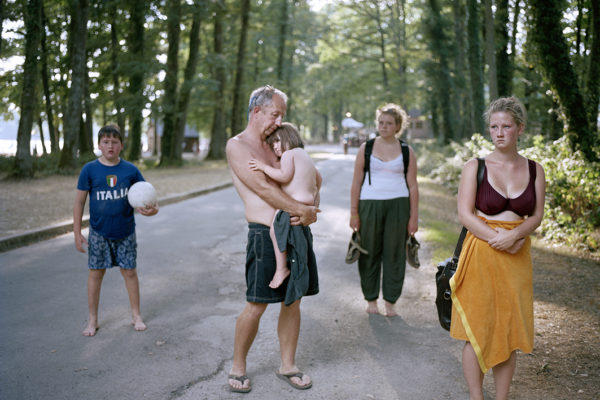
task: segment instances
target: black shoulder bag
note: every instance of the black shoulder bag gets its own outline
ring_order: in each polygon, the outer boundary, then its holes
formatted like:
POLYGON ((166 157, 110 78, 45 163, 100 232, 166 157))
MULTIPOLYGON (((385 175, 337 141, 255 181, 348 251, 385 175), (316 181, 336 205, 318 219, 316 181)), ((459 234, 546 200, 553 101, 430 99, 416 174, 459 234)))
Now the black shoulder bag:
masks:
MULTIPOLYGON (((467 230, 463 225, 453 256, 438 264, 437 267, 436 279, 437 293, 435 302, 437 309, 439 321, 442 327, 446 330, 450 331, 452 309, 451 290, 449 281, 456 271, 459 258, 462 249, 462 245, 467 232, 467 230)), ((483 178, 485 163, 484 159, 478 157, 477 188, 478 188, 483 178)))

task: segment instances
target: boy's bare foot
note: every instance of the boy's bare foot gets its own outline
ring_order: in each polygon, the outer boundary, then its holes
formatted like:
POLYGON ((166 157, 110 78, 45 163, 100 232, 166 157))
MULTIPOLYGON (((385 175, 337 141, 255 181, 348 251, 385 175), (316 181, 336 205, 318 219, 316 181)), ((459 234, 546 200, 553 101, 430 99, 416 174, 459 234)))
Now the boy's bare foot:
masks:
POLYGON ((370 314, 380 314, 379 309, 378 311, 377 301, 368 301, 368 306, 367 304, 366 312, 370 314))
POLYGON ((84 337, 85 336, 90 337, 95 335, 99 328, 99 327, 96 322, 90 321, 87 326, 83 331, 82 333, 84 337))
POLYGON ((290 273, 289 269, 285 268, 282 270, 276 270, 272 280, 269 285, 270 288, 275 289, 279 287, 290 274, 290 273))
POLYGON ((132 318, 132 325, 133 325, 135 330, 138 331, 143 331, 147 328, 141 317, 142 316, 137 316, 132 318))
POLYGON ((394 304, 390 303, 386 301, 385 304, 386 316, 389 317, 393 317, 398 316, 398 314, 394 309, 394 304))

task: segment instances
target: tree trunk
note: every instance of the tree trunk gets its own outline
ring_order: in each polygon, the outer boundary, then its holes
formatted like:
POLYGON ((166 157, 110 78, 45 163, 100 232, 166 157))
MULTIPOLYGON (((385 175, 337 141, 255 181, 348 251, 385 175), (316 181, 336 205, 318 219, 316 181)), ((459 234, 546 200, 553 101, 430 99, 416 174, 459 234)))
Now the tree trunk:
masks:
POLYGON ((125 121, 125 117, 122 111, 123 108, 122 103, 122 96, 120 92, 120 84, 119 77, 121 73, 119 62, 119 57, 120 47, 117 34, 117 0, 111 0, 109 4, 109 12, 111 35, 111 51, 110 55, 111 65, 111 71, 113 86, 113 95, 114 107, 116 110, 116 121, 122 135, 125 135, 126 128, 125 121))
POLYGON ((509 23, 508 0, 496 0, 496 7, 495 23, 496 53, 497 80, 498 88, 498 96, 510 96, 512 93, 512 63, 508 53, 509 39, 508 27, 509 23))
POLYGON ((452 85, 449 72, 448 58, 449 50, 447 46, 448 41, 442 28, 443 24, 440 7, 438 0, 429 0, 432 16, 432 20, 428 27, 430 31, 429 37, 436 39, 430 41, 431 51, 434 59, 435 81, 435 90, 441 104, 442 117, 444 122, 442 139, 444 143, 448 143, 450 139, 457 139, 455 135, 456 130, 455 125, 454 114, 452 108, 452 85))
POLYGON ((160 165, 168 165, 174 163, 174 156, 175 152, 174 148, 177 144, 175 140, 175 111, 177 100, 178 72, 179 68, 178 64, 180 36, 181 10, 181 4, 180 0, 169 0, 167 3, 167 25, 168 45, 166 69, 165 71, 163 105, 163 127, 161 145, 161 154, 160 165))
POLYGON ((36 100, 37 96, 36 93, 38 77, 37 58, 39 53, 39 49, 41 37, 41 10, 42 4, 41 0, 31 0, 27 5, 25 9, 25 59, 23 67, 23 80, 21 97, 20 102, 21 112, 18 129, 17 138, 17 147, 12 174, 17 177, 30 177, 34 174, 30 146, 31 136, 31 132, 33 125, 36 100))
POLYGON ((45 109, 49 131, 50 147, 52 154, 56 154, 60 151, 58 138, 54 126, 54 115, 51 101, 49 85, 48 66, 47 60, 48 56, 46 44, 46 34, 45 27, 47 24, 44 7, 43 6, 41 11, 42 15, 41 52, 41 72, 45 103, 45 109))
POLYGON ((454 40, 456 48, 454 60, 454 85, 456 92, 454 99, 455 112, 458 118, 456 135, 458 139, 469 136, 471 125, 471 116, 469 102, 469 96, 465 73, 466 69, 465 58, 466 60, 465 41, 465 17, 466 13, 464 0, 457 0, 452 3, 454 19, 454 32, 455 38, 454 40))
POLYGON ((227 137, 224 109, 225 107, 225 81, 226 77, 224 63, 223 45, 224 41, 223 32, 223 15, 224 13, 223 6, 217 3, 216 12, 214 18, 214 51, 216 63, 215 68, 215 77, 218 87, 214 104, 213 119, 211 131, 211 136, 210 149, 207 158, 217 160, 224 159, 225 155, 225 148, 227 137))
POLYGON ((560 0, 529 0, 531 14, 532 28, 529 33, 533 42, 537 48, 539 58, 552 86, 556 90, 560 103, 564 110, 568 124, 569 138, 574 150, 581 150, 588 161, 595 161, 599 158, 594 149, 598 142, 595 133, 590 126, 583 97, 577 84, 578 80, 569 56, 569 48, 562 31, 562 13, 560 0))
POLYGON ((204 0, 196 0, 194 7, 194 12, 189 42, 189 52, 188 59, 184 73, 184 80, 180 92, 177 104, 175 130, 175 143, 174 147, 175 155, 174 159, 178 161, 182 161, 182 146, 187 118, 187 116, 192 90, 194 86, 196 71, 199 56, 200 36, 200 31, 203 8, 205 7, 204 0))
POLYGON ((482 116, 484 112, 485 107, 483 87, 484 89, 483 70, 481 60, 480 31, 479 6, 477 0, 467 0, 468 20, 467 24, 468 50, 468 57, 471 88, 472 120, 474 124, 471 131, 485 134, 485 129, 482 116))
POLYGON ((600 0, 590 0, 592 11, 592 40, 589 59, 589 64, 587 73, 586 94, 586 101, 589 120, 592 131, 592 135, 596 136, 598 125, 598 111, 600 99, 600 0))
POLYGON ((67 109, 63 124, 64 128, 64 143, 59 162, 59 168, 64 169, 75 168, 79 147, 78 139, 79 135, 79 127, 82 110, 82 105, 84 96, 84 92, 86 68, 86 43, 89 6, 88 0, 76 0, 73 2, 71 38, 72 42, 71 63, 71 86, 69 90, 67 109))
POLYGON ((82 132, 82 137, 83 141, 80 141, 80 155, 86 155, 86 157, 92 157, 94 148, 93 137, 93 118, 92 101, 90 96, 89 85, 89 72, 86 67, 86 70, 84 84, 84 95, 83 104, 84 108, 85 116, 82 132))
MULTIPOLYGON (((4 11, 4 0, 0 0, 0 36, 2 31, 3 33, 3 29, 4 11)), ((2 54, 2 41, 0 38, 0 58, 2 54)))
MULTIPOLYGON (((281 3, 281 13, 279 23, 278 54, 276 70, 277 76, 277 84, 280 88, 283 83, 284 77, 284 68, 285 46, 287 38, 288 14, 288 0, 279 0, 281 3)), ((284 88, 285 91, 289 88, 284 88)))
POLYGON ((233 96, 231 134, 235 135, 243 129, 243 111, 244 107, 242 106, 244 97, 242 93, 244 77, 244 69, 246 61, 246 47, 248 32, 248 24, 251 4, 249 0, 242 0, 241 11, 241 25, 236 64, 235 81, 233 91, 233 96))
POLYGON ((48 154, 45 142, 43 127, 43 122, 41 117, 38 113, 38 121, 37 119, 40 134, 40 138, 42 147, 43 154, 44 156, 48 154))
POLYGON ((484 0, 485 13, 485 29, 486 51, 486 62, 488 66, 488 76, 489 86, 490 102, 498 97, 498 81, 496 63, 496 52, 495 29, 494 18, 492 10, 492 0, 484 0))
MULTIPOLYGON (((511 53, 510 58, 510 62, 511 66, 514 66, 514 62, 516 54, 516 44, 517 40, 518 24, 520 12, 520 0, 515 0, 515 4, 513 9, 512 32, 510 42, 511 53)), ((512 77, 512 70, 511 75, 512 77)))
POLYGON ((378 31, 378 40, 380 55, 380 63, 382 71, 382 80, 384 92, 386 94, 390 94, 390 89, 386 66, 385 35, 384 28, 382 24, 380 12, 378 7, 376 7, 376 23, 378 31))
POLYGON ((128 39, 128 43, 129 51, 135 64, 131 69, 129 91, 130 99, 128 112, 130 127, 129 133, 127 158, 131 161, 139 160, 141 157, 141 133, 143 117, 142 113, 145 103, 145 98, 143 93, 144 85, 144 66, 147 62, 144 58, 144 34, 145 12, 146 6, 145 2, 134 0, 130 0, 130 31, 128 39))

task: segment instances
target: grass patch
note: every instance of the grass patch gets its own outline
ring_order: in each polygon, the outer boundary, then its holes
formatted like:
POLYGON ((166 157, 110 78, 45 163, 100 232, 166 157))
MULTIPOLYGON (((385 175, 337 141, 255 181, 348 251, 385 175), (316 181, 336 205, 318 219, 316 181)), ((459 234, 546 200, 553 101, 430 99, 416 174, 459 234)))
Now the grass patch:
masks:
POLYGON ((435 264, 451 256, 455 248, 457 240, 461 230, 461 226, 458 220, 456 205, 456 196, 450 192, 450 190, 435 183, 430 178, 419 176, 419 184, 420 202, 419 206, 420 226, 421 236, 431 249, 432 262, 435 264))

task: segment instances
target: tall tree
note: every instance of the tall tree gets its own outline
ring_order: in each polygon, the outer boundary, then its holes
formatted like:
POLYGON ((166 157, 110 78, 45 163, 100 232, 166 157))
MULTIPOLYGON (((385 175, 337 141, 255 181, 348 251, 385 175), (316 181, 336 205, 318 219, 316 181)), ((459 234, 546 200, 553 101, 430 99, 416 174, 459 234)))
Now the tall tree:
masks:
POLYGON ((452 2, 454 22, 454 40, 455 44, 454 61, 454 83, 455 91, 454 102, 455 112, 458 118, 457 125, 457 137, 467 137, 471 135, 470 129, 472 124, 471 120, 470 105, 470 95, 468 89, 465 71, 467 70, 465 61, 466 59, 466 53, 465 44, 466 40, 465 33, 465 20, 466 12, 464 0, 456 0, 452 2))
POLYGON ((468 17, 467 21, 468 53, 469 68, 471 92, 472 116, 472 120, 474 124, 472 127, 472 132, 477 132, 483 134, 485 130, 482 116, 485 108, 484 95, 484 84, 482 63, 481 58, 480 21, 478 0, 467 0, 467 7, 468 17))
POLYGON ((588 65, 586 88, 586 101, 589 119, 593 135, 597 132, 598 126, 598 112, 600 100, 600 0, 590 0, 592 11, 592 40, 588 65))
MULTIPOLYGON (((279 23, 278 50, 276 69, 277 79, 277 84, 280 88, 284 81, 284 69, 285 49, 287 37, 288 17, 289 19, 288 6, 288 0, 279 0, 281 8, 280 12, 279 23)), ((285 90, 289 90, 289 88, 285 88, 285 90)))
MULTIPOLYGON (((4 0, 0 0, 0 33, 2 32, 3 32, 2 27, 3 27, 4 13, 4 0)), ((2 40, 1 33, 0 36, 0 57, 2 54, 2 40)))
POLYGON ((184 79, 179 93, 176 112, 175 131, 175 143, 172 147, 174 151, 174 160, 181 161, 182 157, 183 141, 189 105, 192 91, 194 87, 196 71, 199 57, 200 37, 200 30, 205 4, 205 0, 195 0, 192 11, 193 17, 189 40, 189 52, 188 59, 184 73, 184 79))
POLYGON ((164 83, 165 92, 163 98, 163 128, 161 144, 161 165, 166 165, 173 162, 173 151, 175 132, 175 111, 177 100, 178 72, 179 68, 179 55, 181 12, 181 0, 167 0, 167 31, 168 41, 167 60, 164 83))
POLYGON ((496 49, 496 58, 498 93, 499 96, 508 96, 512 94, 512 61, 508 54, 509 46, 509 34, 508 30, 509 22, 509 0, 496 0, 495 27, 496 49))
POLYGON ((47 42, 46 31, 47 20, 45 14, 44 6, 42 4, 42 19, 41 52, 41 73, 43 89, 45 101, 45 110, 47 119, 50 141, 50 146, 52 154, 57 154, 59 151, 59 143, 56 131, 54 125, 54 114, 51 100, 50 91, 48 71, 48 52, 46 42, 47 42))
POLYGON ((236 63, 235 80, 233 90, 233 100, 231 121, 231 134, 236 134, 242 130, 243 126, 242 120, 244 107, 242 107, 244 97, 242 92, 243 88, 244 74, 246 59, 246 46, 248 34, 248 24, 251 5, 250 0, 242 0, 241 5, 241 21, 240 36, 238 44, 237 58, 236 63))
POLYGON ((484 0, 485 29, 486 53, 485 51, 486 58, 486 62, 488 66, 488 79, 490 100, 495 100, 498 96, 498 82, 496 62, 496 49, 495 30, 494 17, 492 7, 492 0, 484 0))
POLYGON ((385 31, 381 16, 380 10, 377 4, 375 4, 375 21, 377 26, 378 32, 379 47, 381 56, 380 60, 380 64, 382 69, 382 76, 384 92, 387 94, 390 93, 390 88, 386 65, 386 50, 385 31))
POLYGON ((568 136, 574 149, 582 151, 588 161, 598 161, 598 156, 594 149, 598 142, 595 132, 590 126, 582 93, 577 84, 578 80, 569 56, 569 47, 563 34, 561 21, 562 17, 561 0, 529 0, 532 24, 529 34, 537 49, 538 56, 552 86, 556 91, 561 105, 564 110, 568 124, 568 136))
POLYGON ((74 0, 71 4, 72 10, 71 15, 72 15, 70 35, 71 45, 71 85, 69 90, 67 108, 63 124, 64 128, 64 143, 59 162, 59 168, 63 169, 74 168, 76 163, 79 146, 79 137, 80 123, 82 112, 82 105, 84 94, 86 67, 86 49, 87 27, 89 8, 89 4, 88 0, 74 0))
POLYGON ((226 7, 217 1, 214 19, 213 40, 214 60, 214 69, 215 81, 217 85, 217 92, 215 98, 213 109, 213 121, 211 131, 211 139, 209 152, 207 157, 210 159, 223 159, 225 156, 225 148, 227 137, 225 118, 225 88, 226 78, 224 50, 223 19, 226 7))
POLYGON ((39 53, 41 34, 42 20, 41 18, 42 0, 32 0, 27 3, 24 16, 26 33, 25 34, 25 59, 23 69, 23 82, 20 102, 21 112, 17 135, 17 149, 12 174, 17 177, 29 177, 33 175, 33 167, 30 146, 31 132, 35 116, 35 111, 38 76, 37 60, 39 53))
POLYGON ((110 41, 111 45, 110 50, 111 75, 112 77, 114 106, 116 113, 117 124, 124 135, 126 129, 125 122, 125 117, 123 113, 122 97, 120 87, 120 76, 122 72, 120 69, 120 63, 119 59, 120 53, 120 48, 117 30, 117 0, 111 0, 107 2, 110 27, 110 41))
POLYGON ((128 104, 129 108, 128 113, 130 128, 129 132, 127 158, 130 160, 138 160, 141 156, 141 134, 143 117, 142 112, 145 104, 144 87, 145 70, 148 64, 144 58, 144 34, 145 14, 146 6, 145 2, 134 0, 129 0, 130 20, 129 34, 127 39, 130 56, 132 59, 129 70, 129 99, 128 104))
POLYGON ((436 94, 439 98, 443 122, 444 123, 440 138, 442 142, 447 143, 452 139, 459 139, 454 135, 456 134, 454 114, 452 107, 452 84, 450 76, 449 63, 449 49, 447 36, 443 29, 445 25, 441 13, 441 8, 438 0, 428 0, 431 12, 431 20, 427 24, 428 40, 435 65, 434 67, 435 75, 434 81, 436 94))

